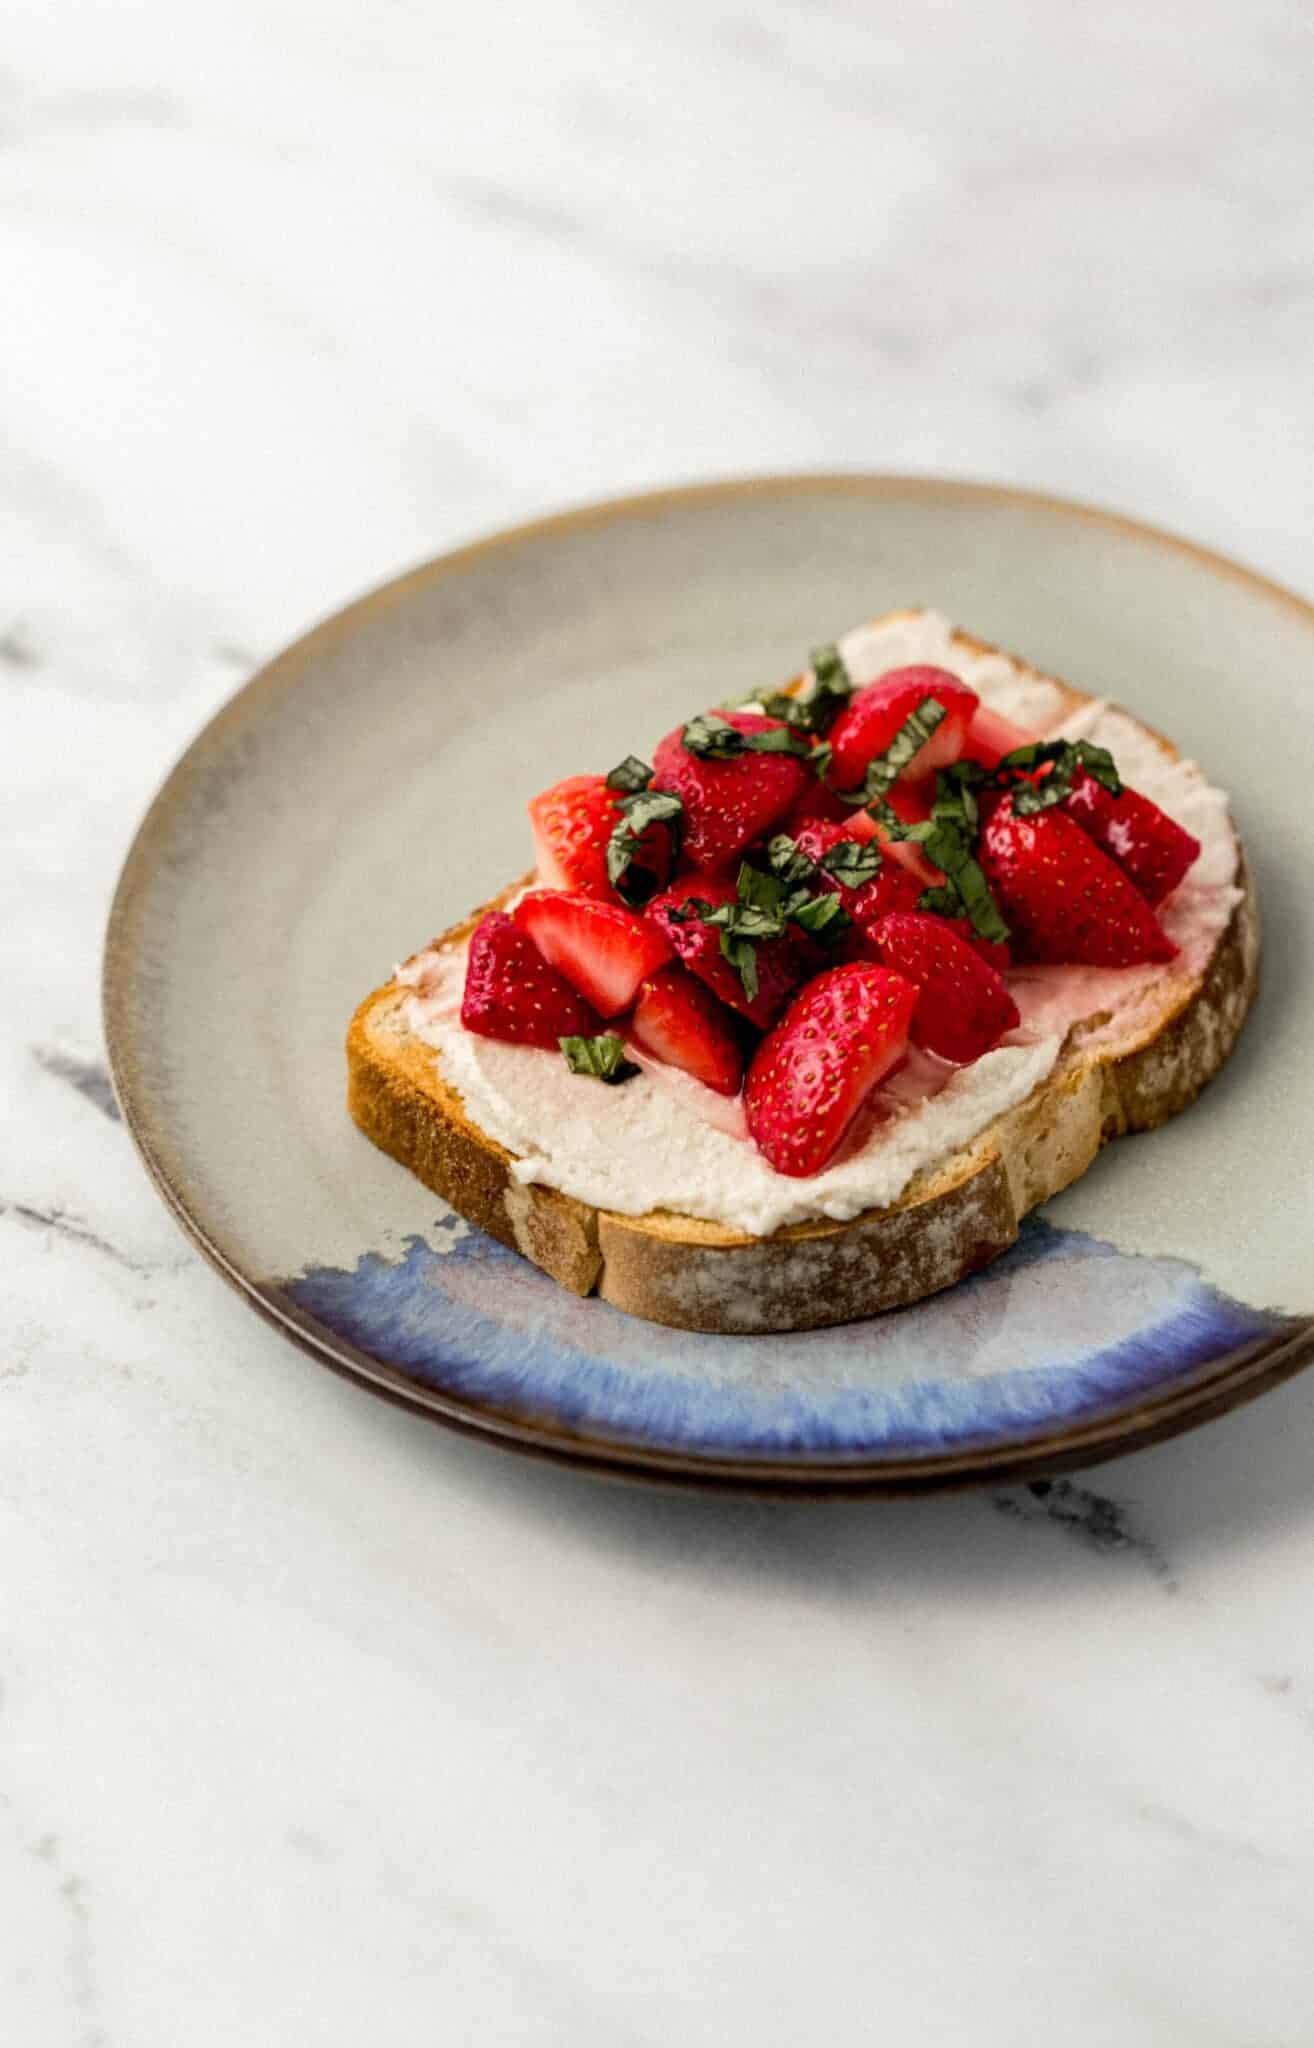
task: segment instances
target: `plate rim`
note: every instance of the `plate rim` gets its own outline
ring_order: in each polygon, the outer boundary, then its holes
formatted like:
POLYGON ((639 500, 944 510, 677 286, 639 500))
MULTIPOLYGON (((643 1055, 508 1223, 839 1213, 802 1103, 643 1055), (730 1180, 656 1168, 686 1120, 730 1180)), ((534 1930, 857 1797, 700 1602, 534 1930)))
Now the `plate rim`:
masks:
POLYGON ((686 483, 590 501, 489 532, 383 580, 314 624, 261 666, 209 717, 167 771, 133 834, 117 880, 106 923, 101 980, 102 1023, 110 1074, 126 1130, 155 1189, 192 1243, 245 1301, 303 1353, 394 1404, 487 1443, 594 1473, 683 1489, 797 1496, 903 1496, 1049 1476, 1157 1443, 1251 1400, 1314 1361, 1314 1319, 1289 1326, 1212 1362, 1164 1394, 1002 1444, 985 1444, 918 1456, 860 1456, 838 1460, 715 1455, 569 1432, 555 1423, 516 1415, 410 1378, 305 1316, 273 1287, 252 1277, 227 1255, 164 1165, 133 1053, 134 916, 154 868, 152 852, 214 737, 231 723, 249 718, 263 699, 319 652, 352 634, 363 619, 502 550, 704 502, 810 495, 919 496, 975 504, 1001 501, 1111 531, 1186 558, 1288 609, 1314 633, 1314 603, 1257 570, 1187 537, 1108 508, 1031 489, 979 480, 914 473, 841 470, 757 474, 686 483))

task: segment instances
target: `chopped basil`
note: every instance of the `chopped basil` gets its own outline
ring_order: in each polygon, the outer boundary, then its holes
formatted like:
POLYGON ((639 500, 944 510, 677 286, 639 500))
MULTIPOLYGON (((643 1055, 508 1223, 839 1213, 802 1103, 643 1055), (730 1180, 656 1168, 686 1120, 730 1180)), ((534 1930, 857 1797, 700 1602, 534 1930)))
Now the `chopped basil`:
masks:
POLYGON ((852 925, 837 893, 828 890, 812 893, 818 870, 784 833, 774 837, 767 851, 773 872, 767 872, 743 861, 738 872, 735 900, 712 907, 703 899, 691 898, 678 910, 667 913, 677 922, 684 922, 693 911, 701 922, 720 932, 720 953, 738 973, 748 999, 755 1000, 759 986, 755 948, 760 943, 782 936, 793 921, 825 947, 837 942, 852 925))
POLYGON ((571 1073, 595 1078, 610 1085, 616 1085, 638 1074, 641 1069, 625 1057, 624 1041, 618 1035, 606 1033, 595 1036, 564 1036, 559 1039, 560 1047, 571 1073))
POLYGON ((693 907, 704 924, 720 932, 720 954, 738 974, 748 1000, 755 1000, 759 987, 755 947, 761 940, 780 936, 784 929, 784 921, 775 910, 753 900, 755 882, 770 882, 770 877, 761 876, 744 864, 740 870, 737 901, 712 906, 702 899, 693 899, 693 907))
POLYGON ((822 945, 829 946, 838 943, 853 922, 844 909, 839 895, 830 890, 800 902, 792 913, 795 921, 822 945))
POLYGON ((606 775, 606 787, 613 791, 634 794, 644 791, 651 784, 653 769, 633 755, 629 755, 606 775))
POLYGON ((846 697, 852 693, 854 686, 837 643, 826 643, 813 649, 810 662, 817 687, 846 697))
POLYGON ((1020 783, 1013 792, 1013 808, 1016 816, 1023 817, 1034 815, 1056 806, 1069 792, 1069 785, 1061 778, 1051 775, 1038 784, 1020 783))
POLYGON ((945 883, 923 893, 919 906, 950 916, 964 914, 982 937, 1000 942, 1007 939, 1010 931, 998 908, 974 852, 977 809, 970 779, 942 771, 937 777, 936 797, 931 816, 912 825, 904 824, 881 797, 869 807, 893 839, 918 844, 930 862, 943 871, 945 883))
POLYGON ((777 910, 743 902, 721 904, 712 909, 700 909, 699 916, 705 925, 730 933, 734 937, 758 942, 764 939, 779 937, 783 933, 786 920, 777 910))
POLYGON ((882 855, 875 841, 861 842, 851 839, 838 841, 821 856, 820 867, 845 887, 859 888, 874 879, 882 866, 882 855))
POLYGON ((777 693, 762 700, 768 715, 782 719, 795 730, 821 736, 827 734, 851 696, 853 686, 837 646, 832 643, 814 650, 811 657, 812 682, 797 694, 777 693))
MULTIPOLYGON (((988 789, 1008 791, 1018 816, 1035 815, 1062 801, 1083 769, 1116 798, 1123 789, 1112 754, 1089 740, 1036 740, 1006 754, 992 773, 966 759, 939 771, 930 816, 911 825, 903 822, 886 800, 888 792, 930 740, 947 714, 939 700, 929 695, 914 708, 882 754, 869 762, 861 789, 837 792, 845 803, 866 808, 891 839, 915 843, 944 875, 943 882, 922 892, 918 908, 945 917, 966 917, 980 936, 1002 942, 1010 934, 974 852, 980 825, 979 794, 988 789), (1049 772, 1031 781, 1039 767, 1049 772)), ((822 944, 834 943, 851 925, 838 895, 822 884, 822 873, 848 888, 860 888, 879 872, 882 856, 877 844, 842 839, 814 863, 787 833, 777 833, 767 845, 767 870, 742 863, 733 903, 714 906, 695 896, 668 910, 672 923, 695 917, 719 931, 722 956, 737 970, 750 1002, 759 991, 755 947, 796 923, 822 944)), ((681 729, 684 748, 702 759, 729 760, 753 753, 802 757, 827 786, 834 755, 825 736, 854 689, 836 645, 812 654, 813 682, 798 697, 781 693, 764 699, 767 713, 782 722, 762 732, 743 732, 713 711, 698 715, 681 729)), ((664 821, 677 833, 684 806, 674 793, 651 789, 652 769, 630 755, 608 774, 607 787, 621 793, 620 818, 607 847, 607 873, 626 902, 642 905, 661 883, 633 858, 649 826, 664 821)), ((604 1040, 569 1040, 571 1047, 608 1043, 604 1040)))
POLYGON ((812 730, 809 705, 803 698, 785 693, 773 693, 760 700, 765 714, 781 721, 799 732, 812 730))
POLYGON ((985 788, 1008 790, 1017 816, 1036 815, 1063 800, 1080 770, 1084 770, 1116 796, 1123 788, 1110 752, 1089 741, 1032 741, 1004 756, 993 773, 966 759, 938 772, 930 817, 913 825, 904 825, 884 799, 893 779, 884 780, 892 762, 904 767, 924 742, 909 730, 919 714, 939 704, 928 697, 903 727, 884 755, 870 765, 862 794, 868 807, 892 838, 919 844, 928 859, 943 871, 945 882, 923 892, 918 907, 938 915, 967 917, 977 933, 990 940, 1003 941, 1010 935, 974 852, 980 819, 978 795, 985 788), (1049 770, 1039 781, 1021 780, 1043 766, 1049 770))
POLYGON ((917 908, 921 911, 950 918, 954 918, 961 914, 961 903, 957 891, 949 885, 926 888, 918 899, 917 908))
POLYGON ((720 949, 726 960, 738 974, 748 1002, 756 1001, 759 991, 759 984, 755 945, 752 940, 740 934, 724 931, 721 936, 720 949))
POLYGON ((668 823, 674 833, 683 814, 682 800, 672 792, 646 788, 621 798, 619 805, 621 815, 609 838, 606 853, 606 866, 609 879, 625 902, 637 907, 648 901, 661 885, 662 878, 636 862, 635 858, 647 830, 656 823, 668 823))
POLYGON ((769 754, 790 754, 805 758, 812 751, 805 741, 785 725, 774 726, 766 730, 743 732, 715 713, 707 712, 686 723, 682 730, 682 742, 686 750, 703 759, 724 760, 736 758, 746 753, 769 754))
POLYGON ((974 836, 980 821, 976 791, 986 780, 986 772, 975 762, 961 761, 937 772, 936 793, 932 806, 932 818, 955 824, 974 836))
POLYGON ((772 872, 788 887, 811 886, 815 884, 818 866, 798 846, 795 840, 786 833, 778 833, 768 842, 767 855, 772 872))
POLYGON ((885 750, 868 764, 863 788, 869 801, 872 796, 884 795, 932 737, 947 714, 944 706, 934 696, 928 696, 913 708, 885 750))
POLYGON ((784 724, 763 730, 740 734, 744 751, 759 754, 786 754, 805 759, 810 756, 811 748, 798 734, 784 724))
POLYGON ((740 903, 750 909, 775 916, 784 902, 787 892, 785 882, 774 873, 767 873, 744 861, 740 867, 737 879, 737 890, 740 903))
POLYGON ((684 748, 702 758, 721 759, 733 758, 743 752, 743 735, 727 720, 712 712, 701 714, 684 725, 681 737, 684 748))
POLYGON ((1087 740, 1033 742, 1002 757, 998 772, 1012 771, 1024 775, 1045 764, 1050 771, 1038 782, 1024 781, 1012 786, 1013 809, 1018 816, 1034 815, 1058 804, 1068 794, 1079 769, 1084 769, 1114 797, 1122 794, 1122 784, 1110 751, 1087 740))
POLYGON ((971 853, 963 853, 951 867, 945 869, 948 886, 955 891, 973 928, 982 937, 995 943, 1008 940, 1010 929, 995 903, 983 871, 971 853))

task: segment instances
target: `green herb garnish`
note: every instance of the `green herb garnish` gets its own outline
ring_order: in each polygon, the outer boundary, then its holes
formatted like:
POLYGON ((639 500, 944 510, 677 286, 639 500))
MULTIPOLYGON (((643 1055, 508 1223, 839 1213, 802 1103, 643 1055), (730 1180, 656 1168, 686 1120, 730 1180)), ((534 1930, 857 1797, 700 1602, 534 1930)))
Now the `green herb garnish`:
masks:
POLYGON ((854 686, 837 643, 826 643, 813 649, 810 659, 810 665, 818 688, 844 697, 852 693, 854 686))
MULTIPOLYGON (((762 939, 780 936, 784 929, 784 922, 775 912, 746 901, 742 892, 740 900, 713 906, 703 898, 688 899, 676 921, 685 922, 692 912, 707 926, 719 930, 721 956, 736 970, 749 1002, 755 1000, 759 989, 755 947, 762 939)), ((740 870, 741 893, 745 869, 740 870)))
POLYGON ((737 878, 738 902, 748 911, 772 918, 777 918, 786 902, 789 892, 784 882, 777 875, 762 870, 745 861, 741 863, 737 878))
MULTIPOLYGON (((1054 740, 1030 742, 1004 756, 993 773, 970 761, 960 761, 936 774, 936 792, 929 818, 911 826, 901 824, 879 791, 869 807, 893 838, 916 843, 945 876, 945 882, 923 892, 918 908, 949 917, 966 916, 977 933, 991 941, 1006 941, 1010 931, 996 904, 974 850, 979 824, 979 793, 986 788, 1008 790, 1016 816, 1035 815, 1056 805, 1067 795, 1078 772, 1084 769, 1114 795, 1121 794, 1122 785, 1111 753, 1089 741, 1054 740), (1043 766, 1049 770, 1039 781, 1021 780, 1043 766)), ((905 724, 885 758, 894 753, 907 729, 905 724)))
POLYGON ((1024 775, 1045 764, 1050 771, 1037 782, 1023 781, 1012 787, 1013 810, 1017 816, 1034 815, 1058 804, 1069 793, 1078 770, 1084 769, 1114 797, 1121 795, 1123 786, 1110 751, 1087 740, 1035 742, 1012 751, 1001 759, 997 773, 1011 771, 1024 775))
POLYGON ((831 643, 814 650, 811 656, 812 684, 796 695, 777 693, 762 700, 767 714, 782 719, 794 730, 824 737, 852 696, 853 686, 837 646, 831 643))
POLYGON ((852 839, 838 841, 823 853, 820 863, 821 868, 844 886, 856 889, 875 879, 882 865, 882 856, 876 841, 860 842, 852 839))
POLYGON ((564 1036, 559 1039, 560 1047, 571 1073, 595 1078, 609 1085, 616 1085, 640 1073, 638 1065, 626 1058, 624 1042, 618 1035, 606 1033, 594 1036, 564 1036))
POLYGON ((767 859, 772 872, 787 888, 804 887, 810 889, 815 886, 818 873, 817 864, 799 848, 795 840, 787 833, 778 833, 767 844, 767 859))
POLYGON ((823 871, 845 886, 857 888, 874 879, 882 864, 882 853, 874 840, 864 843, 851 839, 838 841, 822 855, 819 861, 813 861, 788 834, 779 833, 767 845, 767 856, 772 872, 788 887, 814 893, 822 886, 820 878, 823 871))
POLYGON ((629 755, 608 773, 605 779, 607 789, 634 795, 647 789, 652 780, 653 769, 637 757, 629 755))
POLYGON ((946 881, 943 886, 924 892, 918 908, 933 908, 943 915, 966 915, 973 928, 981 937, 994 942, 1007 941, 1010 929, 995 902, 982 868, 958 837, 948 844, 927 842, 927 856, 945 871, 946 881))
POLYGON ((749 1002, 757 997, 759 986, 755 947, 764 941, 781 937, 793 921, 824 947, 839 941, 852 924, 836 892, 825 889, 813 893, 819 871, 788 835, 780 834, 771 841, 768 851, 771 873, 743 862, 736 881, 736 900, 713 907, 703 899, 689 898, 680 910, 667 913, 677 922, 685 922, 692 913, 720 934, 720 953, 738 973, 749 1002))
POLYGON ((923 891, 916 904, 919 910, 949 918, 955 918, 962 914, 961 900, 956 889, 947 885, 930 887, 923 891))
POLYGON ((646 832, 655 823, 668 823, 674 835, 683 814, 683 804, 678 795, 667 791, 641 788, 619 801, 620 817, 609 838, 605 858, 609 880, 626 903, 637 907, 647 902, 662 885, 662 878, 634 860, 646 832))
POLYGON ((852 920, 845 911, 839 894, 830 890, 806 899, 792 911, 794 921, 811 936, 824 946, 828 947, 838 942, 850 927, 852 920))
MULTIPOLYGON (((836 792, 846 804, 869 806, 877 799, 884 796, 932 737, 947 714, 944 706, 934 696, 928 696, 915 706, 893 737, 888 747, 868 764, 862 787, 858 790, 836 792)), ((824 780, 831 766, 828 759, 818 770, 824 780)))
POLYGON ((980 936, 996 941, 1007 940, 1010 930, 996 905, 974 851, 978 815, 970 764, 955 764, 968 772, 941 771, 937 776, 936 796, 930 817, 911 825, 904 823, 882 797, 869 807, 892 839, 919 845, 929 861, 944 872, 944 883, 924 891, 918 907, 944 916, 966 916, 980 936))
POLYGON ((715 713, 707 712, 692 719, 682 728, 682 742, 686 750, 703 759, 724 760, 736 758, 746 753, 769 754, 789 754, 801 757, 808 757, 812 751, 804 740, 787 726, 775 726, 764 731, 743 732, 715 713))

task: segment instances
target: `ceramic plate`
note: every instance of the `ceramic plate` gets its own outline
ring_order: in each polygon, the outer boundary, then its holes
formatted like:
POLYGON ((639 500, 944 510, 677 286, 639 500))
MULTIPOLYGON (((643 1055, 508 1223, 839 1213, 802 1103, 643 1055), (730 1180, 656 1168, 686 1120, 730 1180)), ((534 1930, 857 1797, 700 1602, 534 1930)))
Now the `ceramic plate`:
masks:
POLYGON ((106 964, 107 1039, 126 1120, 159 1187, 197 1243, 252 1304, 315 1357, 430 1415, 505 1443, 622 1472, 755 1487, 908 1489, 1058 1469, 1138 1445, 1212 1415, 1292 1371, 1314 1352, 1310 1211, 1314 1103, 1306 1058, 1314 979, 1309 933, 1308 728, 1314 609, 1232 564, 1126 520, 1034 496, 962 484, 851 475, 703 487, 610 504, 507 533, 435 561, 348 607, 260 672, 203 732, 162 789, 129 855, 112 913, 106 964), (555 778, 641 751, 687 710, 796 671, 807 648, 867 616, 907 602, 929 604, 1089 692, 1120 697, 1231 789, 1267 921, 1265 985, 1236 1055, 1194 1108, 1161 1132, 1119 1143, 1026 1227, 1014 1251, 959 1288, 896 1315, 806 1335, 729 1339, 678 1334, 567 1295, 520 1258, 469 1229, 353 1129, 344 1110, 343 1030, 355 1003, 405 956, 526 865, 525 798, 555 778))

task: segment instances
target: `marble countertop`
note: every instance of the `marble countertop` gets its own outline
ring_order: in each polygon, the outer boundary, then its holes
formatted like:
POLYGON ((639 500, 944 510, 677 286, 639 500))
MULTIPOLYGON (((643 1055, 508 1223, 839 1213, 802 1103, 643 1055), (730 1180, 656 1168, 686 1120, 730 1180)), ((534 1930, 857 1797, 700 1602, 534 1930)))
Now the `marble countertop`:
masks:
POLYGON ((1195 1436, 1040 1492, 831 1508, 665 1497, 515 1461, 427 1426, 314 1368, 249 1314, 187 1246, 150 1190, 115 1113, 99 1039, 97 973, 108 895, 137 818, 180 747, 261 658, 371 581, 475 533, 570 502, 691 476, 841 466, 961 472, 1117 504, 1314 589, 1314 33, 1301 0, 1170 8, 718 0, 455 5, 448 0, 198 0, 96 9, 10 0, 0 45, 0 780, 3 786, 0 1218, 0 2036, 18 2048, 420 2048, 420 2044, 927 2043, 1307 2044, 1314 2036, 1314 1374, 1195 1436))

